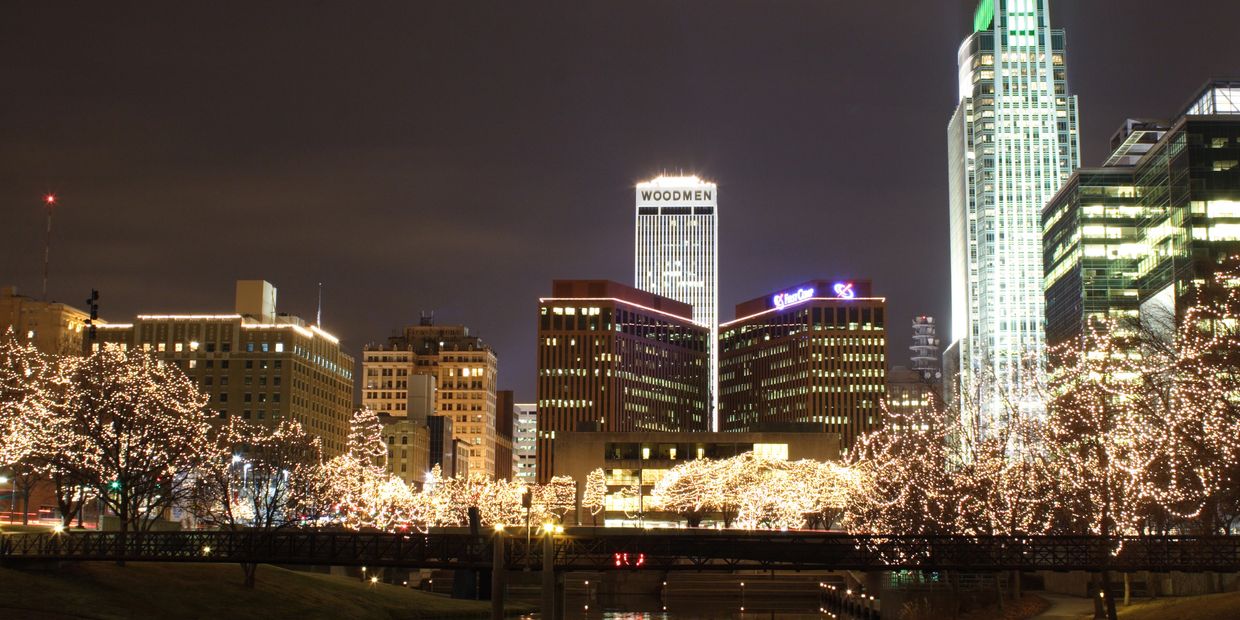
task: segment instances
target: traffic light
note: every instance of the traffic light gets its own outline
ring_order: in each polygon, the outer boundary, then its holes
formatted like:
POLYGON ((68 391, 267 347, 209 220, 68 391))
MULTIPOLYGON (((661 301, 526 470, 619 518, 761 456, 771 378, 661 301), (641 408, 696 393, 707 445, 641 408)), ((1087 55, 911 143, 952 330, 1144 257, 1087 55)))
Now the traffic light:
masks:
POLYGON ((121 489, 121 484, 119 480, 114 480, 109 482, 108 486, 109 490, 115 491, 121 489))

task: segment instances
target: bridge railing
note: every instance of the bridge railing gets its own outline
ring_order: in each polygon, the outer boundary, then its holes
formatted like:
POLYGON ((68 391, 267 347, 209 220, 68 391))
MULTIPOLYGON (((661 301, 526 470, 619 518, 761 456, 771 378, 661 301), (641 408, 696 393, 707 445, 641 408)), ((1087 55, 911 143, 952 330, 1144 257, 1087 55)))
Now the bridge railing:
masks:
MULTIPOLYGON (((576 527, 553 537, 554 566, 559 570, 648 569, 681 570, 790 569, 881 570, 993 570, 1240 571, 1240 537, 1152 537, 1106 538, 1087 536, 990 537, 980 536, 855 536, 831 533, 657 530, 634 532, 576 527)), ((403 534, 316 530, 171 532, 130 533, 123 537, 114 532, 0 534, 0 559, 168 561, 397 566, 433 568, 486 568, 492 565, 492 531, 475 536, 462 529, 403 534)), ((542 568, 543 533, 531 534, 528 545, 525 533, 508 531, 505 536, 504 563, 509 568, 542 568)))
POLYGON ((490 565, 489 546, 465 534, 404 534, 311 530, 289 530, 272 532, 253 531, 169 532, 126 533, 123 537, 117 532, 74 532, 11 534, 0 535, 0 559, 164 561, 312 564, 331 565, 401 565, 441 568, 490 565))

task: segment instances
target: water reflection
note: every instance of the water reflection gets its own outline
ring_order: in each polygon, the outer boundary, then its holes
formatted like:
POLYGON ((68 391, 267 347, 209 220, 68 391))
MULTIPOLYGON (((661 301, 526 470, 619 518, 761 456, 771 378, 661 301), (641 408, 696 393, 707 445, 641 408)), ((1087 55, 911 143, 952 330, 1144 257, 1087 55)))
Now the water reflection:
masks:
MULTIPOLYGON (((588 602, 582 597, 571 597, 566 601, 565 620, 805 620, 855 620, 852 616, 845 614, 833 614, 819 611, 816 601, 811 598, 797 596, 784 599, 758 600, 746 601, 745 611, 741 611, 738 602, 701 600, 683 601, 668 601, 666 605, 656 596, 631 595, 620 597, 594 597, 588 602)), ((524 617, 528 620, 539 619, 538 613, 524 617)))

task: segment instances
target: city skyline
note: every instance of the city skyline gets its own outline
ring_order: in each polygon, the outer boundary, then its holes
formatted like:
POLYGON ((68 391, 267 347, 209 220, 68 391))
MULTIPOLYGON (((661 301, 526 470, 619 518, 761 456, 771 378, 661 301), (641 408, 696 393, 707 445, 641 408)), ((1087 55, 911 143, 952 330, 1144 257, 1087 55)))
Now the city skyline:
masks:
MULTIPOLYGON (((1 280, 30 295, 39 291, 43 191, 60 195, 52 250, 50 297, 78 306, 93 287, 101 290, 101 316, 120 320, 153 310, 200 310, 220 305, 235 279, 262 278, 281 283, 285 310, 312 317, 319 281, 324 282, 324 328, 340 335, 348 353, 430 309, 444 322, 468 325, 497 348, 500 386, 533 399, 534 337, 524 321, 549 279, 579 277, 629 279, 632 184, 666 169, 712 178, 727 197, 728 216, 720 224, 720 306, 726 307, 784 282, 805 280, 820 273, 868 273, 890 301, 894 343, 906 340, 906 326, 914 315, 948 316, 943 128, 955 100, 954 51, 971 26, 974 1, 951 7, 912 7, 898 17, 879 7, 796 6, 764 25, 792 48, 747 61, 770 34, 730 40, 722 24, 745 13, 724 2, 703 18, 712 28, 692 28, 703 53, 667 44, 617 60, 627 69, 665 67, 620 86, 662 86, 676 96, 643 97, 594 81, 585 63, 569 62, 551 73, 581 87, 564 89, 545 79, 523 87, 501 78, 495 88, 511 97, 530 125, 505 134, 506 116, 487 106, 478 130, 449 114, 442 129, 398 124, 392 137, 357 116, 375 102, 340 70, 371 57, 355 52, 325 69, 330 91, 354 89, 363 95, 340 98, 340 117, 306 103, 285 120, 288 105, 243 106, 255 98, 279 102, 311 88, 306 75, 277 76, 285 56, 272 50, 287 37, 329 36, 330 11, 301 13, 293 35, 256 23, 239 25, 173 18, 162 31, 98 58, 88 54, 100 37, 121 39, 142 20, 114 12, 96 32, 89 11, 78 17, 43 14, 47 7, 23 7, 6 28, 5 47, 26 45, 45 32, 58 32, 64 41, 18 69, 16 96, 2 104, 8 116, 25 119, 14 141, 3 147, 2 226, 8 232, 1 280), (878 84, 880 98, 843 96, 865 73, 910 60, 883 56, 891 39, 860 40, 846 30, 875 33, 880 19, 917 54, 906 84, 878 84), (237 75, 225 77, 181 42, 189 25, 238 41, 239 57, 211 48, 237 75), (547 150, 564 132, 590 129, 622 145, 610 153, 547 150), (917 144, 891 184, 880 185, 873 171, 891 151, 880 144, 917 144), (561 123, 542 114, 548 102, 567 93, 584 97, 586 110, 561 123), (718 55, 711 63, 741 70, 753 91, 732 92, 730 77, 698 70, 704 52, 718 55), (697 90, 736 95, 713 110, 667 102, 697 90), (204 94, 223 100, 166 117, 162 107, 204 94), (477 256, 463 257, 464 246, 439 240, 454 234, 476 236, 477 256), (490 296, 523 301, 500 313, 487 301, 490 296), (603 121, 627 102, 635 108, 612 127, 603 121), (459 189, 485 175, 500 189, 459 189), (334 121, 360 133, 354 141, 329 128, 334 121), (833 58, 867 57, 854 72, 833 58), (911 89, 923 94, 906 104, 893 96, 911 89), (531 151, 511 146, 514 138, 533 138, 531 151), (186 247, 199 249, 173 262, 165 257, 186 247), (925 257, 913 264, 901 250, 912 247, 925 257), (144 53, 150 45, 165 50, 166 61, 144 53), (252 53, 259 62, 252 69, 238 62, 252 53), (823 84, 787 79, 805 75, 823 84), (66 104, 81 113, 64 117, 66 104)), ((1055 4, 1054 25, 1070 31, 1071 89, 1081 97, 1083 160, 1102 161, 1107 139, 1127 114, 1163 115, 1208 78, 1228 76, 1240 43, 1221 35, 1240 8, 1219 1, 1168 21, 1169 2, 1055 4), (1116 31, 1133 33, 1124 46, 1111 41, 1116 31)), ((438 91, 434 113, 472 93, 468 86, 491 62, 508 71, 551 52, 528 43, 511 62, 475 55, 464 79, 433 71, 411 89, 379 79, 378 86, 406 96, 438 91)), ((650 23, 621 13, 618 31, 583 49, 589 59, 613 53, 650 23)), ((556 22, 567 29, 591 15, 565 15, 556 22)), ((654 30, 670 39, 688 26, 663 25, 654 30)), ((380 36, 387 60, 403 47, 380 36)), ((516 30, 534 25, 505 14, 516 30)))

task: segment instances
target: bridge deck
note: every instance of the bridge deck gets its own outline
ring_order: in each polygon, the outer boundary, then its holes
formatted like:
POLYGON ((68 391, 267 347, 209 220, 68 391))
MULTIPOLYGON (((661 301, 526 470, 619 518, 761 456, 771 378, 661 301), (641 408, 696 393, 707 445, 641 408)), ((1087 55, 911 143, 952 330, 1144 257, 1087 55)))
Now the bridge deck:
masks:
MULTIPOLYGON (((555 536, 554 565, 559 570, 651 569, 664 570, 742 570, 746 569, 823 570, 1077 570, 1225 572, 1240 571, 1240 537, 1140 537, 1107 539, 1085 536, 990 537, 941 536, 858 536, 818 532, 774 532, 666 530, 635 531, 574 528, 555 536)), ((459 529, 406 534, 315 530, 154 532, 122 538, 116 532, 25 533, 0 535, 0 560, 17 561, 69 560, 111 560, 182 562, 244 562, 290 564, 393 566, 416 568, 491 568, 494 532, 475 537, 459 529)), ((504 533, 506 567, 542 567, 542 532, 532 531, 528 545, 523 527, 504 533)))

